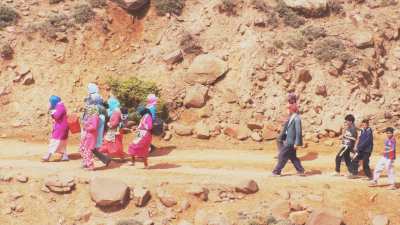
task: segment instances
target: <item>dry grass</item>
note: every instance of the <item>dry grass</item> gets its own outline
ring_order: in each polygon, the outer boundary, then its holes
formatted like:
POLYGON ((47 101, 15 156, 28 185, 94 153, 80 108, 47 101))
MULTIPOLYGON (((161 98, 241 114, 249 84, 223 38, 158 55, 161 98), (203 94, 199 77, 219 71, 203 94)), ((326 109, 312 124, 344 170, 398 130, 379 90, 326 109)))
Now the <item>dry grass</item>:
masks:
POLYGON ((0 50, 0 56, 4 59, 12 59, 14 52, 13 48, 8 43, 6 44, 1 45, 0 50))
POLYGON ((82 5, 76 5, 73 11, 73 17, 75 22, 79 24, 84 24, 88 22, 95 16, 95 12, 92 10, 90 6, 86 4, 82 4, 82 5))
POLYGON ((8 6, 2 5, 0 5, 0 29, 1 29, 14 24, 17 22, 18 18, 18 13, 12 8, 8 6))
POLYGON ((185 0, 154 0, 152 3, 154 4, 158 15, 163 16, 167 14, 172 14, 179 15, 182 13, 183 9, 185 6, 185 0))

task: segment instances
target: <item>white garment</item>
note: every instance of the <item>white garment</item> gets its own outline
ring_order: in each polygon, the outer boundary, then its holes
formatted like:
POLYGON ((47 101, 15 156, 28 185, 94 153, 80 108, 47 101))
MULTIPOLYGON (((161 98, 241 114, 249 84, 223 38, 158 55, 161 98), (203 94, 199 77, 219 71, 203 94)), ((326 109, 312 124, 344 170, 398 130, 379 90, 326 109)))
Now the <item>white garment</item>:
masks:
POLYGON ((62 160, 68 160, 68 155, 66 150, 67 146, 67 140, 61 140, 51 139, 49 145, 48 150, 48 154, 51 155, 55 153, 58 153, 63 155, 62 160))
POLYGON ((383 170, 386 169, 386 170, 388 177, 389 183, 393 185, 395 184, 395 178, 394 165, 394 161, 396 160, 392 160, 385 157, 381 157, 376 166, 374 172, 374 176, 373 180, 376 182, 379 178, 383 170))

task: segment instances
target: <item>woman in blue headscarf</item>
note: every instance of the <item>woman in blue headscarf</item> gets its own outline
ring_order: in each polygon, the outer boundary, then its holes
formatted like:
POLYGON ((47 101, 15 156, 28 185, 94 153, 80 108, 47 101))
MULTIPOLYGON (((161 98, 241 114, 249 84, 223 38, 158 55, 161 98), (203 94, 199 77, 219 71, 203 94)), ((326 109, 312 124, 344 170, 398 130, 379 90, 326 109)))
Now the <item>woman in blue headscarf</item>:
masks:
POLYGON ((107 112, 110 119, 107 125, 108 129, 104 137, 103 145, 101 147, 99 151, 108 155, 108 156, 115 157, 124 158, 125 154, 123 151, 123 135, 118 130, 119 125, 121 121, 120 102, 114 97, 110 97, 108 101, 108 108, 107 112))

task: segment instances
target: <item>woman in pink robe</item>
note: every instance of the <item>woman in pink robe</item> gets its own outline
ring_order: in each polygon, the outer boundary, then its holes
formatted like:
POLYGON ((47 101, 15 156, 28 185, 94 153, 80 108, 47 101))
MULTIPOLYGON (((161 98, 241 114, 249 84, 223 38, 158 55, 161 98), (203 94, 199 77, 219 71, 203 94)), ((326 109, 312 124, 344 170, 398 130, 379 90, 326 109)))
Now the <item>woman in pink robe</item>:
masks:
POLYGON ((88 107, 87 112, 88 117, 86 121, 84 122, 84 126, 83 128, 85 132, 85 134, 82 140, 81 141, 80 151, 83 161, 83 166, 87 168, 89 170, 94 170, 93 156, 93 152, 92 152, 96 147, 98 131, 97 131, 99 124, 99 118, 97 106, 93 105, 88 107))
POLYGON ((149 167, 148 166, 148 160, 147 160, 149 153, 149 148, 151 144, 152 140, 152 136, 151 132, 152 128, 152 123, 153 123, 151 114, 150 110, 144 107, 139 107, 138 112, 141 116, 142 117, 139 126, 138 126, 136 131, 137 133, 136 137, 130 145, 129 148, 128 153, 131 155, 132 159, 132 165, 134 165, 136 158, 143 158, 145 168, 149 167))

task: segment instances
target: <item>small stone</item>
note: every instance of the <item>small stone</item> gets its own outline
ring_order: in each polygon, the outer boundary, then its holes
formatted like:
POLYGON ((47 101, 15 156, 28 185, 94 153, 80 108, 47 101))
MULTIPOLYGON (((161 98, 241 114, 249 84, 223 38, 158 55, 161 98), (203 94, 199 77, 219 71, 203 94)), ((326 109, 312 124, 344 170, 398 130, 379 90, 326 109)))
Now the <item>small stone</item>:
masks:
POLYGON ((192 186, 192 188, 191 186, 187 192, 188 193, 199 198, 200 199, 204 201, 207 201, 208 199, 209 190, 206 188, 198 186, 192 186))
POLYGON ((321 202, 323 201, 323 198, 321 196, 313 194, 311 194, 307 196, 308 199, 312 201, 321 202))
POLYGON ((294 224, 292 225, 304 225, 306 223, 309 216, 309 214, 305 209, 304 211, 294 212, 291 213, 289 217, 290 221, 294 224))
POLYGON ((186 200, 183 200, 180 204, 180 210, 182 210, 182 212, 183 212, 190 208, 191 206, 190 202, 189 201, 185 199, 186 200))
POLYGON ((16 177, 17 181, 21 182, 22 183, 27 183, 29 178, 26 176, 20 175, 16 177))
POLYGON ((179 49, 177 50, 172 52, 164 56, 163 59, 167 64, 174 64, 179 62, 183 60, 183 54, 181 50, 179 49))
POLYGON ((21 213, 24 211, 24 207, 20 205, 17 205, 15 209, 16 212, 21 213))
POLYGON ((372 225, 389 225, 389 218, 388 220, 387 216, 383 215, 378 215, 374 217, 372 221, 372 225))
POLYGON ((378 195, 377 193, 376 193, 372 195, 369 199, 370 202, 375 202, 376 199, 378 195))
POLYGON ((259 188, 257 182, 253 180, 243 180, 245 181, 241 181, 238 185, 235 186, 235 191, 238 192, 246 194, 251 194, 255 193, 259 191, 259 188))
POLYGON ((16 200, 24 196, 22 195, 24 194, 22 194, 18 192, 15 192, 11 193, 10 197, 12 200, 16 200))
POLYGON ((252 139, 253 140, 257 142, 261 142, 262 140, 262 138, 260 134, 256 132, 252 132, 250 136, 252 139))
POLYGON ((147 204, 151 197, 150 192, 149 190, 143 187, 138 187, 140 188, 134 188, 133 193, 133 201, 134 201, 136 206, 140 207, 144 207, 147 204))

